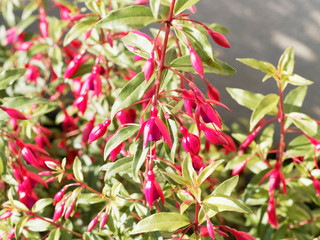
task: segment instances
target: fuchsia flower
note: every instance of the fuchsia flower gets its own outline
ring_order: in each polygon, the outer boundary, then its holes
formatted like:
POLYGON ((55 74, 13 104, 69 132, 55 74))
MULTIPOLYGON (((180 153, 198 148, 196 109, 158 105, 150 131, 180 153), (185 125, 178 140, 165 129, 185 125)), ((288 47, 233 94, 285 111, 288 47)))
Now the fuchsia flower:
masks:
POLYGON ((237 229, 230 229, 230 233, 235 236, 237 240, 255 240, 255 238, 254 238, 249 234, 245 232, 236 230, 237 229))
POLYGON ((87 231, 88 232, 89 232, 97 225, 100 214, 99 214, 91 220, 88 226, 87 231))
POLYGON ((129 123, 134 123, 137 115, 135 109, 130 109, 126 110, 122 110, 117 113, 116 116, 122 126, 123 125, 129 123))
POLYGON ((207 94, 210 99, 220 102, 220 94, 218 90, 209 83, 207 82, 206 84, 208 89, 207 94))
POLYGON ((207 230, 209 234, 212 239, 215 239, 215 232, 212 224, 210 220, 211 219, 207 219, 207 225, 206 223, 207 229, 207 230))
POLYGON ((272 193, 269 200, 267 210, 268 215, 268 219, 269 223, 277 229, 278 228, 277 221, 276 210, 275 205, 274 194, 272 193))
POLYGON ((8 218, 13 214, 12 211, 8 210, 0 216, 0 220, 3 220, 8 218))
POLYGON ((12 108, 7 108, 3 106, 0 106, 0 110, 1 109, 7 113, 10 117, 15 119, 26 120, 27 118, 24 114, 17 110, 12 108))
POLYGON ((37 144, 40 148, 42 148, 46 147, 51 148, 51 144, 47 137, 42 135, 39 135, 35 137, 35 140, 37 144))
POLYGON ((37 80, 40 75, 41 75, 39 71, 38 67, 34 66, 36 65, 26 64, 27 70, 25 74, 27 82, 35 82, 33 83, 37 84, 37 80))
POLYGON ((66 21, 70 20, 70 14, 71 10, 69 8, 57 1, 55 1, 55 5, 60 8, 60 15, 61 19, 66 21))
POLYGON ((16 38, 17 27, 15 26, 7 30, 5 36, 6 34, 6 38, 4 42, 4 46, 5 46, 13 42, 15 42, 16 38))
POLYGON ((149 171, 148 172, 148 178, 144 191, 145 197, 148 203, 150 211, 152 207, 154 201, 160 198, 162 202, 163 206, 164 204, 164 196, 161 188, 159 184, 155 179, 155 175, 152 169, 149 171))
POLYGON ((63 110, 65 116, 63 121, 62 124, 63 131, 66 132, 72 131, 77 129, 77 126, 74 118, 68 114, 66 110, 63 110))
POLYGON ((149 59, 148 58, 144 65, 142 70, 143 70, 146 82, 148 82, 152 75, 154 71, 155 67, 154 52, 151 52, 149 59))
POLYGON ((206 137, 206 139, 210 141, 215 144, 228 145, 228 141, 224 138, 224 135, 220 132, 214 129, 207 127, 205 124, 201 123, 200 124, 200 128, 204 133, 206 137))
POLYGON ((239 150, 243 150, 245 149, 250 145, 257 135, 262 128, 262 125, 260 125, 249 135, 248 136, 241 144, 240 143, 239 150))
POLYGON ((216 44, 220 45, 221 46, 226 48, 230 48, 230 45, 228 41, 225 37, 225 36, 218 32, 216 32, 210 29, 207 29, 208 34, 210 34, 210 35, 216 44))
POLYGON ((319 180, 315 178, 311 175, 311 178, 313 182, 314 188, 315 186, 316 191, 320 198, 320 181, 319 180))
POLYGON ((156 107, 152 105, 151 110, 151 115, 150 119, 146 121, 142 124, 141 128, 138 133, 136 139, 136 141, 143 131, 143 147, 145 148, 147 145, 148 141, 159 141, 162 135, 163 140, 167 142, 170 148, 172 148, 172 142, 169 131, 168 130, 166 126, 163 122, 157 115, 158 115, 158 111, 156 107))
POLYGON ((186 127, 181 125, 180 130, 182 133, 183 134, 182 145, 186 151, 194 155, 198 155, 200 151, 200 141, 199 137, 193 134, 190 134, 186 127))
POLYGON ((98 96, 101 94, 102 88, 102 83, 99 75, 101 70, 101 68, 99 65, 100 58, 97 58, 95 63, 92 69, 92 71, 88 78, 85 80, 81 88, 80 94, 82 95, 86 95, 88 91, 89 90, 90 90, 94 91, 94 95, 98 96))
POLYGON ((39 26, 40 32, 43 37, 43 38, 47 38, 49 35, 48 27, 47 16, 45 12, 43 7, 40 7, 39 12, 40 10, 40 19, 39 26))
POLYGON ((107 129, 111 122, 110 118, 109 120, 108 118, 106 121, 100 124, 99 124, 93 128, 89 136, 88 144, 89 143, 90 143, 98 139, 99 138, 100 138, 106 133, 107 129))
POLYGON ((107 221, 108 217, 108 210, 102 217, 100 221, 99 228, 102 229, 105 225, 107 221))
POLYGON ((275 165, 273 170, 270 171, 261 179, 260 184, 261 185, 266 178, 270 176, 269 181, 269 195, 272 195, 275 189, 278 188, 282 182, 283 191, 285 195, 286 193, 286 185, 285 178, 280 168, 281 168, 281 164, 278 160, 275 165))
POLYGON ((16 50, 21 51, 27 51, 32 47, 33 43, 29 42, 22 42, 17 46, 16 50))
POLYGON ((82 136, 82 140, 81 142, 82 146, 85 146, 89 138, 89 136, 91 132, 94 127, 95 116, 93 116, 93 117, 85 126, 83 130, 82 136))
POLYGON ((87 100, 87 95, 81 95, 77 97, 73 103, 73 107, 78 107, 78 108, 82 115, 84 115, 85 112, 87 108, 88 98, 87 100))

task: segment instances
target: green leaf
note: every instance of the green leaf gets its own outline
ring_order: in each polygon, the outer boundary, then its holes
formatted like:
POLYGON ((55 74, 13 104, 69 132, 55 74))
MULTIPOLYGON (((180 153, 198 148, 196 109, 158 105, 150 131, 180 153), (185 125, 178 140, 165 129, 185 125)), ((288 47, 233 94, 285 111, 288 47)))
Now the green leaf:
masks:
POLYGON ((26 223, 25 227, 27 227, 30 231, 39 232, 44 232, 49 230, 53 228, 53 226, 52 224, 40 219, 32 218, 26 223))
POLYGON ((5 153, 5 146, 4 139, 1 138, 0 141, 0 176, 4 173, 6 172, 7 164, 7 157, 5 153))
POLYGON ((226 88, 227 91, 230 95, 237 103, 250 109, 250 110, 254 110, 257 105, 257 103, 262 100, 264 96, 261 94, 257 93, 253 93, 253 92, 237 88, 226 88))
MULTIPOLYGON (((213 53, 212 47, 207 38, 207 36, 200 31, 195 28, 191 26, 190 27, 188 26, 182 25, 183 27, 182 31, 184 32, 190 41, 192 46, 196 49, 195 50, 202 60, 204 60, 207 62, 210 58, 211 60, 214 58, 213 53)), ((185 38, 183 38, 183 39, 185 43, 185 38)))
POLYGON ((117 173, 127 173, 132 171, 132 163, 133 157, 127 157, 119 159, 116 162, 112 163, 112 165, 108 170, 106 173, 106 176, 109 178, 117 173))
POLYGON ((105 147, 104 152, 104 159, 108 159, 107 158, 111 152, 113 150, 122 143, 122 142, 127 140, 128 139, 140 129, 140 126, 138 125, 131 125, 133 126, 129 126, 122 128, 111 137, 108 141, 105 147))
POLYGON ((5 89, 12 85, 14 81, 15 81, 24 75, 26 71, 26 69, 8 69, 10 70, 5 70, 0 73, 0 90, 5 89))
MULTIPOLYGON (((30 107, 35 104, 49 104, 50 102, 50 100, 42 98, 28 98, 21 96, 17 97, 4 98, 1 100, 5 103, 2 105, 8 108, 13 108, 18 110, 22 112, 26 110, 30 107)), ((9 118, 9 117, 5 112, 1 111, 0 114, 0 118, 1 120, 5 120, 9 118)))
POLYGON ((87 32, 90 28, 92 28, 97 21, 99 19, 95 16, 89 16, 82 19, 78 22, 69 30, 64 39, 63 45, 65 46, 67 45, 73 40, 77 38, 82 34, 87 32))
POLYGON ((132 234, 136 234, 146 232, 160 231, 169 232, 173 232, 177 230, 190 224, 188 217, 178 214, 180 213, 168 212, 164 212, 160 213, 157 213, 146 218, 140 221, 134 228, 131 233, 132 234))
POLYGON ((22 216, 16 224, 15 229, 15 236, 16 238, 14 239, 18 240, 20 236, 20 234, 21 234, 24 227, 30 217, 28 216, 23 216, 23 218, 22 216))
POLYGON ((76 157, 73 164, 73 172, 75 177, 78 181, 83 182, 84 178, 83 180, 82 168, 82 165, 81 160, 77 157, 76 157))
POLYGON ((190 155, 189 153, 185 158, 182 163, 182 174, 184 178, 193 183, 193 182, 196 178, 197 175, 193 167, 192 162, 190 155))
POLYGON ((153 16, 151 9, 147 7, 139 5, 134 5, 121 9, 115 10, 111 12, 105 17, 99 21, 96 25, 96 27, 110 29, 120 31, 126 31, 143 27, 149 24, 157 21, 153 16))
POLYGON ((224 160, 220 160, 216 161, 207 166, 205 169, 203 169, 197 179, 198 186, 200 186, 214 171, 224 160))
POLYGON ((137 54, 140 55, 143 57, 148 58, 152 50, 152 43, 146 38, 145 37, 135 33, 131 32, 129 34, 122 38, 121 39, 126 46, 132 46, 143 52, 145 54, 139 53, 137 54))
POLYGON ((293 121, 294 125, 304 132, 306 134, 309 136, 317 139, 320 140, 320 136, 319 131, 318 124, 315 120, 311 119, 308 115, 301 113, 296 112, 292 112, 292 113, 287 114, 287 118, 288 117, 293 121))
MULTIPOLYGON (((307 92, 307 87, 305 86, 300 86, 302 87, 298 87, 290 91, 287 95, 284 100, 284 112, 286 113, 295 112, 299 112, 301 108, 307 92)), ((290 126, 292 122, 289 118, 285 118, 285 127, 286 129, 290 126)))
POLYGON ((191 184, 191 182, 187 179, 177 174, 172 173, 168 172, 162 172, 169 177, 177 183, 183 185, 185 185, 190 186, 191 184))
POLYGON ((155 19, 158 19, 158 15, 160 7, 161 0, 150 0, 150 7, 153 15, 155 19))
POLYGON ((244 64, 268 74, 276 74, 276 68, 271 64, 267 62, 265 62, 250 58, 238 58, 235 60, 237 60, 243 63, 244 64))
POLYGON ((250 131, 254 130, 253 129, 260 120, 267 114, 274 110, 277 106, 279 99, 279 97, 275 94, 269 94, 261 99, 257 104, 257 105, 253 111, 250 121, 250 131))
POLYGON ((111 114, 111 119, 114 117, 117 112, 125 108, 126 108, 140 100, 141 98, 149 87, 153 82, 153 79, 151 79, 146 83, 143 72, 142 72, 138 74, 125 85, 121 90, 115 102, 112 107, 111 114))
POLYGON ((287 48, 280 58, 278 64, 278 68, 280 72, 284 72, 287 74, 292 74, 294 69, 294 53, 292 45, 291 47, 287 48))
POLYGON ((102 202, 105 202, 105 199, 100 197, 100 196, 94 193, 81 193, 78 198, 77 203, 78 204, 83 204, 87 205, 90 204, 94 204, 102 202))
POLYGON ((293 156, 304 156, 306 155, 311 151, 313 154, 314 150, 310 143, 309 139, 302 135, 295 138, 291 141, 289 142, 287 150, 287 154, 293 156))
POLYGON ((313 82, 300 76, 296 74, 292 74, 294 75, 290 75, 286 81, 292 84, 292 85, 299 86, 304 86, 313 84, 313 82))
MULTIPOLYGON (((207 62, 203 62, 204 72, 207 73, 213 73, 224 76, 228 76, 233 74, 236 73, 236 70, 226 63, 216 58, 214 58, 214 60, 210 59, 209 58, 207 62)), ((171 62, 170 67, 171 67, 176 70, 179 70, 192 73, 196 73, 191 63, 190 56, 191 55, 185 55, 187 56, 180 57, 171 62)))
POLYGON ((34 206, 32 208, 32 212, 38 212, 42 210, 47 206, 53 203, 53 199, 51 198, 43 198, 39 200, 34 204, 34 206))
POLYGON ((183 11, 192 6, 198 2, 200 1, 198 0, 177 0, 174 7, 174 13, 177 14, 178 14, 183 11))
POLYGON ((58 240, 60 239, 61 231, 60 233, 60 228, 55 228, 55 229, 51 231, 49 235, 46 239, 47 240, 58 240))
POLYGON ((213 208, 213 210, 218 212, 229 211, 233 211, 243 213, 250 213, 251 211, 249 208, 237 200, 229 196, 222 194, 214 194, 209 196, 203 200, 204 204, 208 205, 213 208))
POLYGON ((45 43, 42 43, 34 45, 29 49, 28 53, 28 57, 29 55, 30 57, 34 56, 39 53, 46 53, 50 46, 48 45, 50 44, 45 43))
POLYGON ((231 178, 226 180, 216 187, 212 194, 210 194, 210 196, 212 195, 223 194, 229 196, 230 196, 233 190, 236 186, 238 184, 239 176, 237 175, 231 178))
POLYGON ((143 147, 143 141, 140 141, 138 144, 135 154, 133 158, 132 165, 132 171, 133 177, 134 179, 138 179, 138 173, 143 164, 145 163, 146 159, 149 149, 147 146, 144 150, 143 147))

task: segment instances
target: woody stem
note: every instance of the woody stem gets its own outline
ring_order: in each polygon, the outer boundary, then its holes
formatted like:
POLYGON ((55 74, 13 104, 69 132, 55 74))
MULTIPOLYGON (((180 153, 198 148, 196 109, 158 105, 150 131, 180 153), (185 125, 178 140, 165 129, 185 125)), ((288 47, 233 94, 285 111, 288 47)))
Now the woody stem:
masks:
POLYGON ((173 13, 174 7, 176 0, 172 0, 171 3, 170 8, 170 12, 167 21, 165 21, 165 34, 163 46, 161 56, 161 58, 158 71, 157 79, 155 83, 156 88, 155 91, 155 101, 152 103, 155 105, 159 97, 159 93, 160 85, 161 80, 163 71, 165 68, 164 63, 166 52, 168 41, 169 35, 170 33, 171 23, 173 19, 173 13))

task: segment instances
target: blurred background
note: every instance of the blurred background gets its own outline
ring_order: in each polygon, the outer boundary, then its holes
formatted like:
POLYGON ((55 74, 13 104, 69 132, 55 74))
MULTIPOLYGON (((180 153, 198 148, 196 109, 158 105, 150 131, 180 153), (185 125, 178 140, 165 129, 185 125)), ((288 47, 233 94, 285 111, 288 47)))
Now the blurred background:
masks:
MULTIPOLYGON (((266 1, 248 0, 243 1, 235 0, 202 0, 196 4, 197 13, 191 17, 207 23, 218 23, 228 28, 231 32, 226 36, 230 43, 231 49, 225 49, 214 44, 214 50, 220 53, 219 58, 234 67, 238 72, 232 76, 225 77, 212 74, 205 75, 210 81, 221 93, 221 101, 231 109, 232 113, 220 108, 218 110, 227 125, 233 122, 240 117, 250 118, 251 111, 237 104, 229 95, 224 88, 228 87, 241 88, 248 90, 265 94, 278 91, 277 90, 274 80, 270 79, 263 83, 261 81, 264 75, 258 71, 250 68, 235 60, 237 58, 255 58, 259 60, 270 62, 276 66, 279 58, 286 48, 293 46, 295 53, 295 68, 294 72, 314 82, 314 85, 309 86, 307 95, 301 111, 309 115, 317 120, 320 120, 320 5, 320 1, 302 0, 270 0, 266 1)), ((202 90, 205 90, 205 85, 202 90)))

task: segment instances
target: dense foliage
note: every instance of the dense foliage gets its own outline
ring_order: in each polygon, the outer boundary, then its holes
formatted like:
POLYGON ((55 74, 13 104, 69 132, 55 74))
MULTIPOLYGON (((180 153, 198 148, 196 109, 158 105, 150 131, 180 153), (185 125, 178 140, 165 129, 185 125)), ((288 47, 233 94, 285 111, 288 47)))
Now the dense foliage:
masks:
POLYGON ((265 95, 236 88, 226 89, 239 104, 252 110, 249 121, 234 124, 229 128, 224 125, 219 113, 223 108, 229 110, 220 97, 219 92, 206 78, 209 73, 227 76, 236 72, 231 66, 219 59, 213 48, 231 48, 225 36, 229 31, 218 23, 206 24, 194 20, 195 4, 200 0, 123 0, 31 1, 1 0, 0 4, 4 23, 0 28, 0 175, 0 193, 2 209, 0 213, 0 239, 220 239, 254 240, 301 239, 309 240, 320 234, 320 199, 320 173, 318 165, 320 150, 320 135, 317 121, 300 112, 310 81, 294 73, 294 50, 289 47, 282 55, 277 65, 252 59, 237 59, 241 62, 266 74, 262 81, 273 79, 279 91, 265 95), (207 88, 206 94, 198 90, 201 84, 207 88), (137 29, 150 25, 145 31, 148 35, 137 29), (29 31, 35 26, 39 31, 29 31))

